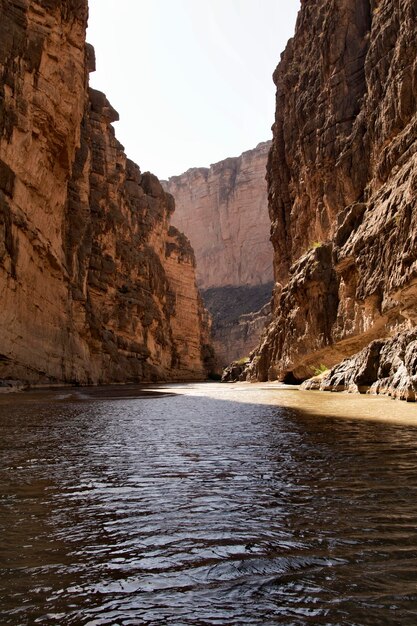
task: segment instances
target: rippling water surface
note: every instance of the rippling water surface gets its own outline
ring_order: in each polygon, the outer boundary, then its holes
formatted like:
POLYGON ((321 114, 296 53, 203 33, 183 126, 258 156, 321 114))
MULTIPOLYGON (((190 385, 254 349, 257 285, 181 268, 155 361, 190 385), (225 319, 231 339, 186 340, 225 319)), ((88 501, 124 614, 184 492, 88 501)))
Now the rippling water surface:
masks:
POLYGON ((240 625, 301 624, 342 625, 417 624, 417 427, 417 409, 394 401, 242 386, 193 384, 168 386, 148 395, 133 388, 40 392, 0 397, 0 626, 49 625, 240 625))

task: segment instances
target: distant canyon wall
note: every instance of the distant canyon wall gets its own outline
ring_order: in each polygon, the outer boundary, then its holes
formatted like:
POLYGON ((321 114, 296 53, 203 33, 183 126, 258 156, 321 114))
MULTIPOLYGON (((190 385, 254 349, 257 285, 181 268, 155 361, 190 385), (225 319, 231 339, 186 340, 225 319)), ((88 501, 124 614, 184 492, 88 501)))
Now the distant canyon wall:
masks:
POLYGON ((207 316, 196 287, 194 254, 188 241, 170 222, 175 203, 153 174, 141 173, 139 167, 127 158, 111 124, 119 117, 102 93, 88 88, 88 72, 94 69, 94 50, 85 43, 88 9, 86 0, 0 0, 0 377, 39 382, 99 383, 205 377, 210 357, 207 316))
POLYGON ((239 157, 228 158, 213 165, 209 168, 193 168, 181 175, 172 177, 167 181, 163 181, 164 188, 173 195, 176 201, 176 211, 172 222, 189 237, 197 258, 197 283, 203 289, 234 285, 257 285, 267 283, 273 279, 272 268, 272 248, 269 241, 270 224, 267 206, 266 163, 271 142, 262 142, 255 149, 245 152, 239 157))
POLYGON ((245 152, 239 157, 228 158, 206 168, 193 168, 180 175, 163 182, 164 188, 175 197, 176 209, 172 222, 188 236, 195 251, 197 263, 197 280, 208 308, 213 317, 213 340, 220 363, 225 366, 232 360, 247 355, 257 344, 266 320, 265 309, 256 320, 247 318, 247 314, 253 314, 270 300, 273 279, 272 262, 272 248, 269 238, 270 224, 267 205, 266 164, 271 142, 259 143, 256 148, 245 152), (231 298, 232 288, 238 288, 235 299, 231 298), (230 306, 231 315, 225 313, 226 303, 230 306))
POLYGON ((270 320, 271 307, 270 305, 273 283, 267 283, 262 285, 246 286, 228 286, 208 289, 201 292, 206 308, 210 313, 212 322, 211 327, 212 342, 215 349, 219 372, 233 361, 240 360, 248 356, 257 345, 265 327, 270 320))
POLYGON ((268 190, 274 250, 275 286, 273 320, 246 374, 249 379, 276 379, 296 382, 309 378, 319 365, 336 366, 323 388, 377 390, 413 400, 417 390, 417 345, 414 332, 417 324, 417 7, 415 0, 343 0, 336 2, 302 0, 294 37, 288 44, 274 75, 277 88, 276 115, 268 167, 268 190), (345 358, 350 358, 339 370, 337 364, 345 358))

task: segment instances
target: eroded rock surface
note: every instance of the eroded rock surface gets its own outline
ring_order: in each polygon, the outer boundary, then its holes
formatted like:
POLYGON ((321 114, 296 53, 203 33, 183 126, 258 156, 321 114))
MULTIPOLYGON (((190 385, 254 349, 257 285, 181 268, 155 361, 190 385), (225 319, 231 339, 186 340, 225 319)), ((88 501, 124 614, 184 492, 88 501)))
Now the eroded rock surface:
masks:
POLYGON ((210 357, 208 322, 195 283, 195 259, 188 240, 169 223, 175 203, 154 175, 140 172, 139 167, 127 159, 111 125, 119 116, 102 93, 88 88, 88 71, 94 69, 94 51, 85 42, 87 0, 0 0, 0 282, 1 300, 0 323, 0 378, 42 382, 96 383, 205 377, 205 363, 210 357))
POLYGON ((359 353, 337 365, 321 376, 310 379, 302 384, 302 388, 335 391, 341 391, 380 394, 384 394, 407 401, 416 401, 417 395, 417 329, 407 332, 398 334, 393 338, 373 341, 359 353))
MULTIPOLYGON (((274 76, 277 87, 277 103, 273 143, 268 162, 268 182, 275 274, 274 318, 248 370, 248 378, 301 381, 309 377, 312 369, 323 363, 330 367, 379 341, 401 345, 410 338, 417 321, 417 41, 416 34, 417 6, 414 0, 389 1, 343 0, 337 4, 319 0, 315 3, 303 1, 294 38, 289 42, 274 76)), ((384 374, 382 383, 373 387, 386 392, 391 388, 384 374)), ((350 382, 336 382, 335 386, 349 386, 350 382)))
POLYGON ((207 309, 211 313, 212 321, 212 340, 219 365, 221 369, 229 365, 231 361, 236 361, 248 356, 254 349, 270 319, 271 309, 270 303, 273 283, 268 283, 264 285, 252 286, 234 286, 213 288, 202 291, 202 297, 207 309))
POLYGON ((173 218, 173 223, 190 238, 197 260, 197 283, 203 289, 234 285, 259 285, 272 281, 272 248, 269 241, 270 225, 267 206, 266 165, 267 157, 271 142, 262 142, 255 149, 245 152, 240 156, 223 160, 207 168, 193 168, 179 176, 173 176, 167 181, 163 181, 164 188, 173 195, 176 201, 176 212, 173 218))
POLYGON ((197 263, 197 280, 208 308, 213 317, 213 339, 220 365, 224 366, 234 359, 247 355, 257 344, 266 322, 265 310, 257 314, 271 299, 272 267, 272 247, 270 243, 270 224, 267 205, 267 190, 265 178, 267 157, 271 142, 262 142, 254 149, 243 153, 240 157, 226 159, 207 168, 193 168, 181 175, 172 177, 167 181, 163 181, 164 188, 175 197, 176 211, 172 219, 174 224, 188 236, 195 251, 197 263), (239 299, 232 304, 233 319, 225 310, 229 302, 231 288, 239 288, 239 299), (258 289, 259 293, 267 291, 261 301, 254 293, 258 289), (254 309, 244 306, 254 300, 254 309), (251 314, 251 319, 245 319, 246 314, 251 314), (243 303, 239 310, 238 304, 241 299, 243 303), (244 289, 248 292, 241 298, 244 289))

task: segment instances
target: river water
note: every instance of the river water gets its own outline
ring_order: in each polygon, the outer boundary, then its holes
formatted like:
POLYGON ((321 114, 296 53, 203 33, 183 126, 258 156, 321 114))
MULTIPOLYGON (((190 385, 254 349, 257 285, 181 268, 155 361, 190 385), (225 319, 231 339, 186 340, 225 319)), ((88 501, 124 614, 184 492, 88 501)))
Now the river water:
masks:
POLYGON ((160 386, 153 392, 133 387, 40 391, 0 397, 0 626, 133 625, 320 625, 417 624, 417 407, 384 399, 282 389, 259 385, 191 384, 160 386))

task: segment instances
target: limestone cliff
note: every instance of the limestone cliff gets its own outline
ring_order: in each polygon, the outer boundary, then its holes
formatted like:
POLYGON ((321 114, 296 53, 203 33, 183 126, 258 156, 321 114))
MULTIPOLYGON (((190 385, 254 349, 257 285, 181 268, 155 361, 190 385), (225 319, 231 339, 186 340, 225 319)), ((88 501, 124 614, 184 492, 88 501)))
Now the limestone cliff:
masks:
MULTIPOLYGON (((357 388, 370 387, 392 393, 401 385, 406 398, 415 397, 417 367, 406 346, 413 344, 417 317, 417 42, 416 34, 417 8, 415 0, 343 0, 337 2, 303 0, 294 37, 289 43, 274 75, 277 91, 276 114, 273 143, 268 161, 268 186, 276 283, 273 320, 249 369, 248 377, 297 381, 305 380, 320 363, 330 367, 372 345, 372 350, 357 361, 357 388), (374 365, 367 367, 366 385, 362 385, 360 371, 371 353, 374 365)), ((344 384, 340 375, 336 386, 348 388, 355 380, 353 360, 344 384)))
POLYGON ((59 382, 90 383, 135 380, 198 378, 206 376, 204 359, 209 357, 207 322, 195 283, 195 259, 187 239, 168 224, 175 205, 172 197, 165 193, 155 175, 141 173, 139 167, 127 159, 111 125, 119 117, 102 93, 88 89, 88 71, 94 69, 94 52, 85 42, 88 0, 0 0, 0 378, 17 378, 33 382, 59 382))
POLYGON ((267 190, 265 178, 267 157, 271 142, 262 142, 255 149, 245 152, 239 157, 225 159, 207 168, 193 168, 179 176, 173 176, 167 181, 163 181, 164 188, 175 197, 177 209, 172 223, 189 236, 197 261, 197 283, 203 289, 233 285, 259 285, 272 281, 272 249, 268 239, 270 226, 267 210, 267 190))
POLYGON ((175 197, 176 207, 172 222, 188 236, 195 251, 197 263, 197 278, 205 303, 213 317, 213 340, 220 363, 226 366, 231 360, 247 355, 256 346, 266 321, 265 311, 258 316, 253 315, 270 300, 272 288, 272 247, 269 240, 270 225, 267 206, 267 190, 265 178, 267 157, 271 142, 264 142, 238 157, 226 159, 207 168, 193 168, 181 175, 172 177, 163 183, 164 188, 175 197), (237 297, 231 302, 232 288, 239 288, 234 292, 237 297), (229 304, 229 313, 224 312, 229 304), (245 318, 250 313, 251 319, 245 318))

